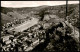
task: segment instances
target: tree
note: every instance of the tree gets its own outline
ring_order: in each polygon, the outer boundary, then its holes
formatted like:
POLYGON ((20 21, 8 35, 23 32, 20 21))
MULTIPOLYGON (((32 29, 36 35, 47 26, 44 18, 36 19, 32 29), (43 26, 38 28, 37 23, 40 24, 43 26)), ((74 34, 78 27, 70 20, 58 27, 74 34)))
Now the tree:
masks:
POLYGON ((43 21, 44 17, 44 15, 49 14, 51 13, 49 12, 45 12, 48 11, 45 7, 44 9, 40 10, 38 14, 36 14, 34 15, 39 15, 41 17, 40 20, 41 21, 43 21))

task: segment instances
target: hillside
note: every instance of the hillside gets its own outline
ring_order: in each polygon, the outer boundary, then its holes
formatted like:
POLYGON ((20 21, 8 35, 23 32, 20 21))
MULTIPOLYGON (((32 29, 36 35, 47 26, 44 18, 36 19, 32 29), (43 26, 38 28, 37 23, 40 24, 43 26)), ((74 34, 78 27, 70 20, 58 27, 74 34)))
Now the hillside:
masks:
MULTIPOLYGON (((35 14, 40 15, 38 14, 40 12, 43 11, 44 13, 45 11, 49 12, 51 14, 59 16, 60 18, 65 18, 66 17, 66 5, 59 5, 59 6, 45 6, 45 5, 44 6, 39 6, 39 7, 23 7, 23 8, 5 8, 5 7, 1 7, 1 13, 5 14, 6 16, 9 16, 8 14, 10 14, 15 17, 14 18, 16 18, 17 15, 17 18, 24 18, 24 15, 26 18, 28 16, 30 17, 31 15, 35 15, 35 14), (46 10, 44 11, 44 10, 46 10), (14 11, 16 11, 14 12, 14 11), (16 14, 18 14, 16 15, 16 14), (20 16, 18 17, 18 16, 20 16), (15 13, 16 12, 16 13, 15 13), (22 16, 22 17, 21 17, 22 16)), ((68 5, 68 15, 70 19, 73 19, 73 18, 77 20, 75 23, 74 26, 77 26, 78 27, 79 25, 78 24, 76 25, 77 22, 79 22, 78 17, 77 17, 79 13, 79 5, 78 4, 70 4, 68 5), (76 16, 74 17, 74 16, 76 16)), ((6 19, 4 17, 0 17, 4 19, 6 19)), ((1 14, 2 15, 2 14, 1 14)), ((5 20, 4 20, 5 21, 5 20)), ((71 20, 70 20, 71 21, 71 20)), ((4 22, 3 23, 4 23, 4 22)))
POLYGON ((13 20, 14 19, 9 16, 3 13, 1 13, 1 19, 2 25, 8 23, 8 22, 12 22, 13 20))

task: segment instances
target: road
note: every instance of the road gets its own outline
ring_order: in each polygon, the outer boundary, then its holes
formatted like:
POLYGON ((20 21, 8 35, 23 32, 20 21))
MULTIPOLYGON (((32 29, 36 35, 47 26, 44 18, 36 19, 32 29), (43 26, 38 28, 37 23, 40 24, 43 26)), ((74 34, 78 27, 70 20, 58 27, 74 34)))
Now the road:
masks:
POLYGON ((75 27, 71 25, 71 24, 66 21, 65 20, 66 25, 70 27, 72 30, 72 31, 71 35, 72 33, 71 37, 73 37, 78 43, 79 41, 79 30, 75 27))

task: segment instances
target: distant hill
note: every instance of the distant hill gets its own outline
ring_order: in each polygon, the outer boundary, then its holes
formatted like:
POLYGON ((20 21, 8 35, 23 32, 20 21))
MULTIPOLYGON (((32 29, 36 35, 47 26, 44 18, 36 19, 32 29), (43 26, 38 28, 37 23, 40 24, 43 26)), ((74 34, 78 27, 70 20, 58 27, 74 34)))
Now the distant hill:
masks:
POLYGON ((1 7, 1 13, 7 14, 9 12, 13 12, 13 8, 11 8, 1 7))
MULTIPOLYGON (((5 13, 16 11, 19 13, 22 13, 20 12, 25 13, 29 12, 34 11, 38 12, 43 9, 52 10, 58 10, 59 12, 64 11, 65 13, 66 9, 66 5, 53 6, 49 6, 43 5, 44 6, 34 7, 29 7, 17 8, 11 8, 1 7, 1 12, 7 14, 5 13)), ((70 9, 74 8, 78 6, 78 4, 69 4, 68 6, 68 10, 72 10, 70 9)))
MULTIPOLYGON (((34 13, 37 13, 37 14, 43 10, 49 11, 50 13, 52 13, 53 15, 59 16, 60 18, 65 18, 66 17, 66 5, 59 5, 59 6, 46 6, 45 4, 44 6, 39 6, 39 7, 8 8, 8 7, 6 8, 6 7, 1 7, 1 12, 2 14, 1 14, 2 16, 7 16, 6 18, 8 19, 8 18, 10 18, 11 16, 8 15, 8 13, 13 13, 13 14, 10 15, 14 16, 15 19, 17 15, 18 18, 24 18, 24 16, 26 17, 28 15, 30 14, 36 15, 34 13), (14 14, 14 10, 18 15, 14 14), (4 13, 5 15, 3 15, 4 13), (23 16, 22 15, 23 15, 23 16), (8 16, 9 16, 9 17, 8 16), (18 16, 19 16, 19 17, 18 16), (22 17, 21 16, 22 16, 22 17)), ((68 16, 73 19, 74 14, 77 15, 79 14, 79 4, 70 4, 68 5, 68 16)), ((0 17, 3 18, 3 20, 6 21, 4 20, 5 19, 5 17, 0 17)), ((79 21, 77 17, 74 18, 77 19, 79 21)), ((4 23, 3 21, 2 22, 4 23)))

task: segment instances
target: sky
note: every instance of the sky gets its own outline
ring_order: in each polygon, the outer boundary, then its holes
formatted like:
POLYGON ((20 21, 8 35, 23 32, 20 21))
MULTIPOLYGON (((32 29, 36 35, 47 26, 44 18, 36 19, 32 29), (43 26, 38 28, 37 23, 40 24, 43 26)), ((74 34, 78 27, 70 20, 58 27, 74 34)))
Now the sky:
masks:
MULTIPOLYGON (((43 5, 47 5, 51 6, 62 5, 66 4, 66 1, 1 1, 1 7, 11 7, 15 8, 26 7, 35 7, 43 5)), ((68 4, 75 4, 79 3, 79 1, 69 1, 68 4)))

